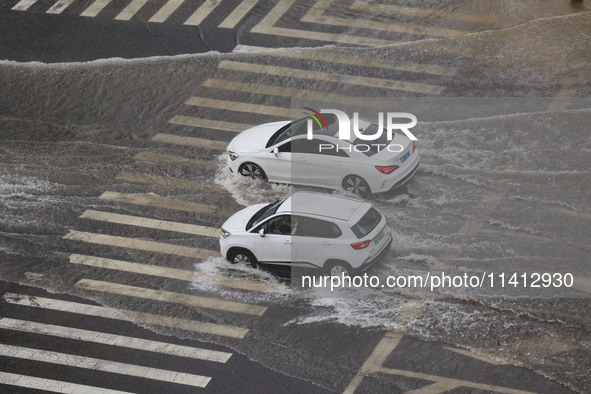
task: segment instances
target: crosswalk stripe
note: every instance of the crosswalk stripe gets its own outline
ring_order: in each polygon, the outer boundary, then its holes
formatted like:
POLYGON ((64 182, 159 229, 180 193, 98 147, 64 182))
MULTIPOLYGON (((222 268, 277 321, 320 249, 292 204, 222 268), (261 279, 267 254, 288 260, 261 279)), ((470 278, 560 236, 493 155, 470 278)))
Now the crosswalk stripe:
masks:
POLYGON ((133 0, 114 18, 117 20, 129 20, 146 4, 147 0, 133 0))
POLYGON ((335 26, 341 26, 353 28, 360 28, 374 30, 385 31, 395 33, 412 34, 424 36, 452 38, 469 33, 470 32, 464 31, 426 26, 376 21, 360 18, 347 18, 330 16, 324 12, 332 5, 335 0, 318 0, 312 8, 302 17, 301 22, 323 24, 335 26))
MULTIPOLYGON (((265 54, 272 57, 277 57, 310 60, 344 64, 365 67, 371 67, 390 70, 428 74, 442 76, 452 76, 456 74, 457 70, 451 67, 437 65, 402 61, 390 59, 386 61, 371 56, 363 55, 358 56, 351 53, 344 55, 337 53, 331 53, 327 61, 326 49, 322 51, 312 50, 300 51, 302 50, 292 50, 270 51, 265 54)), ((247 46, 237 45, 234 50, 236 52, 248 52, 247 46)), ((269 48, 258 48, 263 50, 269 48)))
POLYGON ((193 202, 158 196, 153 194, 126 194, 109 191, 105 191, 99 198, 99 199, 126 203, 143 206, 147 206, 182 211, 200 213, 213 213, 217 207, 213 205, 193 202))
POLYGON ((170 144, 187 146, 212 149, 224 151, 228 143, 223 141, 217 141, 193 137, 181 136, 170 134, 159 133, 152 138, 152 141, 166 143, 170 144))
POLYGON ((219 186, 203 181, 190 180, 167 176, 163 176, 127 171, 123 171, 115 178, 118 180, 137 183, 152 184, 169 187, 188 189, 206 193, 221 193, 224 191, 219 186))
POLYGON ((263 315, 267 308, 262 306, 204 297, 161 290, 157 290, 102 281, 87 279, 82 279, 74 286, 87 290, 105 292, 115 294, 164 302, 179 304, 191 307, 196 307, 221 311, 259 316, 263 315))
POLYGON ((26 388, 51 392, 72 394, 73 393, 98 394, 124 394, 129 392, 107 389, 91 386, 60 381, 50 379, 18 374, 9 373, 0 371, 0 384, 26 388))
POLYGON ((221 2, 221 0, 206 0, 184 23, 184 25, 189 25, 196 26, 200 24, 221 2))
POLYGON ((218 277, 194 271, 131 262, 91 256, 76 254, 72 254, 70 257, 70 263, 102 268, 135 273, 162 277, 186 281, 193 281, 201 279, 205 281, 212 282, 227 287, 242 290, 264 292, 275 292, 279 289, 259 281, 244 279, 234 279, 218 277))
POLYGON ((2 296, 2 300, 10 304, 47 309, 57 311, 118 320, 131 321, 140 324, 152 325, 214 335, 242 339, 248 333, 248 329, 233 326, 182 319, 168 316, 158 315, 128 310, 110 308, 48 298, 29 296, 12 293, 6 293, 2 296))
POLYGON ((0 355, 10 357, 78 368, 137 377, 197 387, 206 387, 211 378, 204 376, 135 365, 108 360, 75 355, 58 352, 0 344, 0 355))
POLYGON ((265 105, 223 100, 201 97, 192 96, 187 100, 186 105, 227 110, 242 112, 246 112, 283 117, 290 117, 290 108, 271 106, 265 105))
POLYGON ((169 254, 198 259, 206 259, 212 257, 221 257, 220 253, 216 251, 177 245, 134 238, 108 235, 71 230, 64 238, 65 239, 97 244, 132 249, 158 253, 169 254))
POLYGON ((81 329, 8 318, 0 318, 0 328, 10 330, 77 340, 94 343, 128 348, 157 353, 221 363, 226 363, 232 354, 230 353, 211 350, 150 340, 81 329))
POLYGON ((113 0, 95 0, 93 3, 80 14, 82 16, 91 17, 95 17, 113 0))
POLYGON ((225 28, 232 29, 236 27, 236 26, 246 15, 258 2, 258 0, 242 0, 240 4, 230 13, 218 27, 219 28, 225 28))
POLYGON ((168 123, 175 124, 196 127, 200 127, 204 128, 227 131, 240 132, 254 126, 250 124, 247 124, 215 120, 206 119, 193 117, 189 116, 175 115, 168 123))
POLYGON ((251 63, 224 60, 219 63, 218 68, 236 71, 296 78, 329 82, 334 82, 343 84, 365 86, 375 88, 408 91, 426 94, 436 95, 441 93, 446 87, 419 83, 401 81, 351 75, 337 74, 326 72, 291 68, 279 66, 266 65, 256 64, 256 67, 251 63))
POLYGON ((16 5, 12 7, 12 10, 19 11, 25 11, 39 0, 20 0, 16 5))
POLYGON ((46 11, 46 13, 55 14, 61 14, 68 6, 72 4, 75 0, 58 0, 55 4, 46 11))
POLYGON ((355 45, 368 46, 382 46, 394 44, 397 41, 377 39, 368 37, 348 35, 337 33, 328 33, 316 31, 311 31, 288 28, 274 26, 295 2, 295 0, 280 0, 270 12, 255 26, 250 30, 254 33, 281 36, 293 38, 301 38, 311 40, 342 43, 355 45))
POLYGON ((167 20, 177 9, 186 0, 168 0, 167 3, 162 6, 157 13, 152 16, 149 20, 149 22, 161 23, 167 20))
POLYGON ((209 237, 218 238, 221 236, 221 229, 211 227, 184 223, 168 221, 128 215, 92 210, 87 210, 79 217, 81 218, 107 222, 147 228, 184 233, 209 237))
POLYGON ((140 161, 145 161, 157 163, 164 163, 185 166, 213 172, 217 171, 218 163, 216 160, 202 160, 173 155, 162 154, 153 152, 140 152, 134 156, 133 159, 140 161))

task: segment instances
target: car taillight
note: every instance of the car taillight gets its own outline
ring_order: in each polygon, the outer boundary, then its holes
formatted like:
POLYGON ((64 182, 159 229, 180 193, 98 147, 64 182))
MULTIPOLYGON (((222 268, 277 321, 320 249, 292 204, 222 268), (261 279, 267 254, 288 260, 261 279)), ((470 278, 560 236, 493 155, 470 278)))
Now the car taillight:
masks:
POLYGON ((368 247, 371 241, 372 240, 367 240, 362 242, 352 243, 351 246, 356 250, 360 250, 365 248, 368 247))
POLYGON ((393 165, 391 166, 375 166, 376 169, 382 173, 386 174, 390 174, 394 171, 399 168, 397 165, 393 165))
POLYGON ((414 154, 415 149, 416 151, 416 145, 417 147, 416 141, 413 141, 412 144, 412 151, 414 154))

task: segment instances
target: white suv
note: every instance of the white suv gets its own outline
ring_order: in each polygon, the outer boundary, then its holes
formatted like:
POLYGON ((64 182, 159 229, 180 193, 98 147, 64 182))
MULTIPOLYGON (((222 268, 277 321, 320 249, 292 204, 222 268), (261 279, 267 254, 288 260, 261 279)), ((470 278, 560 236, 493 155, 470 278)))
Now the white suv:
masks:
POLYGON ((385 217, 366 202, 350 198, 310 192, 299 192, 273 203, 253 205, 236 213, 223 224, 220 242, 221 253, 232 263, 245 263, 256 267, 258 263, 283 266, 322 269, 332 276, 353 275, 366 270, 383 256, 389 249, 392 242, 391 230, 387 225, 385 217))

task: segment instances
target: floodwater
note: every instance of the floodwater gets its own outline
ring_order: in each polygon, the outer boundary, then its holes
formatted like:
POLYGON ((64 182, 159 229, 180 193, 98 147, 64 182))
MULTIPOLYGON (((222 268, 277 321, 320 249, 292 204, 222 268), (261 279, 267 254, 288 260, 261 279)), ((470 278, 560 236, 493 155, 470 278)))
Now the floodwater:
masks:
MULTIPOLYGON (((0 81, 4 88, 0 100, 0 276, 5 279, 88 296, 113 307, 195 320, 249 326, 253 335, 241 341, 198 335, 200 339, 226 344, 271 367, 319 382, 325 387, 341 389, 339 379, 355 346, 343 353, 322 355, 309 336, 336 325, 346 332, 362 328, 375 335, 384 329, 403 329, 415 338, 457 345, 493 359, 531 369, 580 392, 588 392, 591 343, 589 252, 591 235, 591 143, 589 134, 591 79, 589 38, 590 14, 551 17, 553 10, 539 9, 542 19, 506 30, 486 32, 470 36, 367 49, 340 48, 277 50, 276 54, 209 54, 135 60, 108 60, 80 64, 0 63, 0 81), (192 258, 87 243, 63 238, 71 231, 102 233, 217 251, 218 239, 83 219, 79 215, 90 209, 218 228, 233 213, 246 205, 272 201, 298 188, 230 177, 221 151, 151 142, 156 133, 170 133, 228 142, 233 133, 183 129, 168 122, 176 113, 254 125, 276 118, 211 109, 187 109, 184 103, 192 95, 207 95, 244 102, 258 102, 290 108, 290 98, 222 91, 201 86, 208 79, 236 79, 265 85, 306 89, 355 97, 384 97, 388 93, 369 87, 356 88, 331 81, 304 81, 287 76, 232 73, 217 66, 226 60, 318 70, 327 66, 322 60, 344 58, 352 53, 379 60, 403 58, 460 70, 461 77, 427 76, 431 81, 449 84, 439 99, 449 96, 493 96, 501 103, 505 97, 519 97, 524 106, 533 97, 545 97, 535 109, 493 116, 488 114, 420 123, 416 130, 422 157, 420 169, 410 183, 394 193, 376 196, 372 203, 387 216, 395 236, 391 252, 370 273, 381 277, 441 271, 572 272, 577 294, 563 299, 558 292, 531 299, 518 292, 487 297, 468 292, 453 291, 436 296, 404 289, 354 289, 350 291, 298 290, 271 273, 246 267, 231 267, 219 256, 197 262, 192 258), (116 282, 267 306, 273 320, 197 311, 190 307, 87 291, 76 283, 88 277, 105 282, 116 282), (195 271, 199 276, 191 282, 83 267, 68 262, 72 252, 195 271), (212 212, 190 212, 112 202, 98 198, 105 190, 128 194, 141 193, 216 206, 212 212), (253 279, 267 286, 264 292, 246 292, 206 278, 253 279), (410 297, 426 300, 419 313, 402 327, 396 318, 410 297), (205 161, 207 165, 137 159, 144 152, 179 156, 205 161), (561 101, 553 98, 566 86, 576 99, 561 101), (318 368, 328 362, 338 366, 329 372, 318 368), (298 61, 297 54, 307 54, 310 60, 298 61)), ((373 77, 382 72, 370 67, 353 70, 373 77)), ((161 327, 151 327, 184 337, 192 334, 161 327)), ((524 3, 522 13, 515 12, 515 25, 529 13, 524 3)), ((433 1, 433 7, 445 10, 454 5, 433 1)), ((496 7, 500 2, 479 2, 477 7, 496 7)), ((334 74, 352 72, 334 63, 334 74)))

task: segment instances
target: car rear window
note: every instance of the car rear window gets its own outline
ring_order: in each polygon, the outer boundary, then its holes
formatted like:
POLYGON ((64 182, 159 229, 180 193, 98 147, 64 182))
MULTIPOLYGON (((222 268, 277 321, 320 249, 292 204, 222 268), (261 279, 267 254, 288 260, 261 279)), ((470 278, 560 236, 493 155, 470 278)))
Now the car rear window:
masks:
POLYGON ((359 238, 365 237, 368 234, 378 225, 381 220, 382 216, 378 211, 371 207, 366 213, 351 229, 355 235, 359 238))

